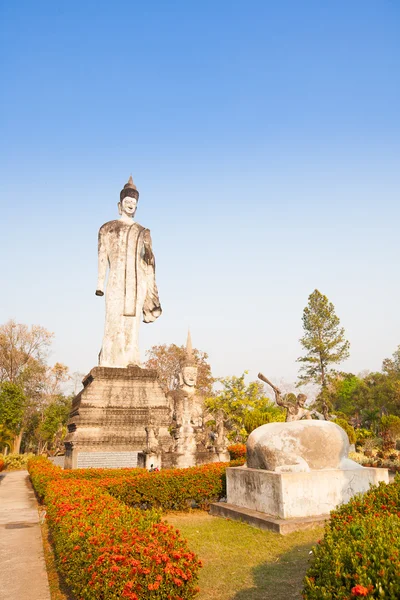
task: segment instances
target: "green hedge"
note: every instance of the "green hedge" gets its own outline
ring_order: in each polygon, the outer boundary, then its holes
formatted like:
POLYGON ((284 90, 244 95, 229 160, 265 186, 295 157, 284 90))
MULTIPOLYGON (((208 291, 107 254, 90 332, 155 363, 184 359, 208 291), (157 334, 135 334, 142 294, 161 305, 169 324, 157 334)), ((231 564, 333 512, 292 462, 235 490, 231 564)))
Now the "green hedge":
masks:
POLYGON ((104 488, 114 497, 119 499, 129 506, 144 508, 159 508, 165 510, 186 510, 194 505, 206 509, 213 502, 226 495, 226 481, 225 474, 227 463, 214 463, 206 465, 184 469, 168 469, 150 473, 146 471, 123 478, 106 476, 99 481, 99 485, 104 488))
POLYGON ((368 598, 384 598, 390 600, 399 600, 400 596, 400 478, 396 477, 396 482, 389 485, 382 483, 372 488, 361 497, 357 495, 348 503, 331 513, 331 518, 326 527, 324 537, 314 549, 313 562, 306 574, 303 596, 304 600, 349 600, 358 596, 368 598))
POLYGON ((64 473, 44 458, 31 459, 28 467, 35 490, 42 496, 47 508, 47 518, 54 546, 58 568, 74 594, 82 600, 113 600, 124 598, 131 600, 191 600, 196 595, 198 574, 201 563, 189 549, 177 530, 161 520, 160 514, 155 511, 142 511, 129 507, 109 494, 103 487, 99 487, 97 479, 86 480, 82 478, 75 479, 68 473, 64 473))

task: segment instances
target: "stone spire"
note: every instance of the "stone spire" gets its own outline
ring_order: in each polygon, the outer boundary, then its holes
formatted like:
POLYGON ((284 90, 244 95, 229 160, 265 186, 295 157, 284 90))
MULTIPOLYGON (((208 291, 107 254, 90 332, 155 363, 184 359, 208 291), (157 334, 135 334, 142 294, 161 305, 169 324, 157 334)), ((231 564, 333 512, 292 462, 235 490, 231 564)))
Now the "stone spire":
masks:
POLYGON ((185 357, 183 361, 182 362, 182 366, 196 366, 196 365, 193 353, 192 341, 191 337, 190 330, 188 330, 187 340, 186 344, 185 353, 185 357))
POLYGON ((193 353, 192 342, 191 338, 190 329, 188 329, 187 341, 186 346, 186 351, 187 359, 192 361, 193 359, 193 353))

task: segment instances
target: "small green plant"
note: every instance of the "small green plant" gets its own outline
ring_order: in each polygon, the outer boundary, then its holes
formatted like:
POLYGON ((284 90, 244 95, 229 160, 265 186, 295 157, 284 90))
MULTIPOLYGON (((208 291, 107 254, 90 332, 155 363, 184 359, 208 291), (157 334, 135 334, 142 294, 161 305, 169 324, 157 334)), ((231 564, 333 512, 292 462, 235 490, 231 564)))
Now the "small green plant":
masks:
POLYGON ((343 430, 344 429, 348 436, 350 444, 355 444, 356 440, 356 434, 354 428, 344 419, 342 419, 338 418, 340 419, 335 419, 333 422, 340 426, 343 430))
POLYGON ((26 469, 28 462, 34 455, 31 453, 27 454, 11 454, 4 457, 5 468, 8 470, 19 470, 26 469))

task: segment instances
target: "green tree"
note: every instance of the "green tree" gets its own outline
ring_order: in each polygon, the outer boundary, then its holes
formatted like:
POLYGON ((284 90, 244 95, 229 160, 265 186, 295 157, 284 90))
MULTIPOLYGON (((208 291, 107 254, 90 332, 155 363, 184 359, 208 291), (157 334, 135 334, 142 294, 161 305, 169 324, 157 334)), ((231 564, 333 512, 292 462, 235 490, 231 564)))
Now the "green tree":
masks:
POLYGON ((309 296, 308 303, 303 312, 303 326, 304 334, 300 342, 306 352, 305 356, 298 358, 298 362, 303 363, 300 368, 299 385, 312 382, 318 384, 323 388, 327 386, 332 369, 332 365, 338 364, 345 360, 349 357, 349 343, 345 338, 344 328, 340 327, 340 321, 335 312, 334 305, 322 294, 317 289, 309 296))
POLYGON ((384 359, 382 366, 382 371, 387 375, 396 379, 400 379, 400 344, 394 353, 393 352, 392 358, 388 359, 384 359))
POLYGON ((5 427, 4 425, 0 424, 0 453, 6 454, 13 449, 13 442, 15 437, 14 433, 5 427))
POLYGON ((39 444, 38 451, 40 453, 47 451, 53 454, 60 451, 63 440, 66 434, 66 426, 71 408, 72 399, 59 394, 53 398, 44 410, 43 419, 38 426, 37 431, 37 436, 39 444))
POLYGON ((5 432, 11 432, 16 438, 22 429, 23 417, 26 404, 26 399, 20 387, 14 383, 8 382, 7 381, 0 384, 0 424, 4 429, 5 432))
POLYGON ((217 414, 220 410, 224 415, 225 425, 228 431, 228 439, 234 442, 245 442, 250 431, 264 423, 285 419, 284 411, 274 405, 265 395, 263 385, 257 381, 246 384, 245 380, 246 372, 239 377, 234 376, 230 377, 222 378, 218 380, 222 385, 222 390, 214 396, 206 399, 206 405, 212 414, 217 414))
POLYGON ((326 391, 334 414, 340 412, 345 414, 347 418, 353 416, 369 405, 369 400, 370 392, 368 387, 363 379, 351 373, 345 373, 341 372, 330 375, 329 381, 326 387, 326 391))
POLYGON ((400 439, 400 417, 393 415, 384 415, 381 419, 380 427, 380 431, 383 437, 387 439, 392 442, 396 442, 397 439, 400 439))
MULTIPOLYGON (((186 351, 185 346, 178 346, 174 344, 163 344, 154 346, 146 352, 147 358, 145 365, 146 368, 156 370, 159 375, 160 382, 165 392, 176 389, 179 385, 179 375, 181 367, 181 362, 186 358, 186 351)), ((212 375, 207 353, 194 348, 193 351, 193 357, 198 368, 197 387, 199 391, 207 395, 211 394, 214 381, 212 375)))
POLYGON ((380 418, 380 413, 379 408, 374 407, 366 409, 362 412, 362 426, 367 427, 377 435, 380 418))

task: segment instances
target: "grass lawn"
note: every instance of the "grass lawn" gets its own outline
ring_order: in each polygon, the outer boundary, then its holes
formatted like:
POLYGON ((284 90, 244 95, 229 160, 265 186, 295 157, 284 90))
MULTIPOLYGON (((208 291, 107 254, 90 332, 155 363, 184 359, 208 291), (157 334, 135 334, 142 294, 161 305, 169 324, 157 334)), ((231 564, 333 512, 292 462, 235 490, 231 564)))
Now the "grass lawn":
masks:
POLYGON ((169 513, 165 516, 168 522, 176 527, 188 541, 190 549, 196 552, 203 562, 199 583, 200 589, 198 600, 297 600, 301 598, 302 582, 308 563, 310 549, 323 534, 323 527, 284 536, 270 532, 260 530, 244 524, 217 517, 212 517, 206 513, 194 511, 190 513, 169 513))

